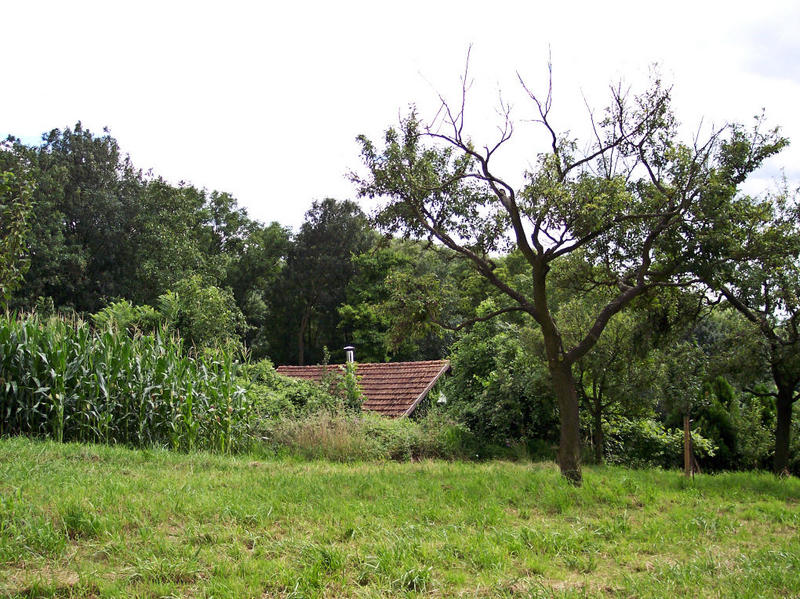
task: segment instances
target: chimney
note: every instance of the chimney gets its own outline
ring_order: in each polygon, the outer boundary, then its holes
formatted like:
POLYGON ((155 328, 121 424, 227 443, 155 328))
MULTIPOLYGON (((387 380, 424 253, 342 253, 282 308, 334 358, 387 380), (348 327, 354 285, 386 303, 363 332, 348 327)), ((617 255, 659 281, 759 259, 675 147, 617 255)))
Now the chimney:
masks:
POLYGON ((355 361, 354 360, 354 350, 355 350, 354 346, 353 346, 347 345, 349 346, 344 347, 344 349, 346 353, 346 361, 350 363, 355 361))

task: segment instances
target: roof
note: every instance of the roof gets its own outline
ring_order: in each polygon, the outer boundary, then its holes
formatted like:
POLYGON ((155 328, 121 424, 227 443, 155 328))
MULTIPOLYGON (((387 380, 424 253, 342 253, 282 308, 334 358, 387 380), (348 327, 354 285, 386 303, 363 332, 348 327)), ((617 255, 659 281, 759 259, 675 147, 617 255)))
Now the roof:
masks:
MULTIPOLYGON (((362 408, 392 417, 408 416, 412 413, 420 401, 424 398, 441 376, 450 370, 450 363, 446 360, 384 363, 356 363, 356 373, 359 378, 359 385, 365 398, 362 408)), ((325 372, 334 368, 343 370, 343 365, 315 366, 279 366, 276 372, 284 376, 320 382, 325 372)))

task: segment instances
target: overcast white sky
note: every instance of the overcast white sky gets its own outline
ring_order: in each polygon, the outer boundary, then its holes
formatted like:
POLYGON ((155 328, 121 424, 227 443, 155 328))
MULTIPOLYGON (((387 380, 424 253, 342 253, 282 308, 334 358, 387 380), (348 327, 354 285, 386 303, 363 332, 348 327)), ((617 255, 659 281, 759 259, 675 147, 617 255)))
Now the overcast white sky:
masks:
MULTIPOLYGON (((518 70, 534 89, 545 91, 548 47, 554 63, 554 119, 559 127, 580 133, 586 118, 582 94, 599 110, 606 102, 608 82, 622 78, 634 84, 646 79, 650 63, 659 62, 665 79, 673 84, 677 117, 693 132, 700 122, 748 121, 764 107, 771 122, 796 142, 762 173, 764 185, 783 168, 793 180, 800 180, 800 18, 799 2, 565 2, 558 8, 542 2, 405 1, 260 3, 252 2, 48 2, 4 0, 0 11, 3 60, 0 99, 0 135, 14 134, 33 144, 45 130, 73 125, 77 121, 98 132, 106 125, 137 165, 173 180, 233 193, 255 218, 297 227, 313 199, 355 197, 345 173, 360 166, 355 136, 362 132, 376 138, 413 101, 423 116, 434 116, 437 91, 455 99, 468 45, 473 44, 471 70, 475 83, 466 126, 478 141, 491 134, 498 90, 514 105, 513 115, 522 120, 533 115, 515 80, 518 70)), ((502 175, 519 183, 524 166, 534 159, 540 139, 530 125, 520 125, 519 134, 503 156, 502 175)))

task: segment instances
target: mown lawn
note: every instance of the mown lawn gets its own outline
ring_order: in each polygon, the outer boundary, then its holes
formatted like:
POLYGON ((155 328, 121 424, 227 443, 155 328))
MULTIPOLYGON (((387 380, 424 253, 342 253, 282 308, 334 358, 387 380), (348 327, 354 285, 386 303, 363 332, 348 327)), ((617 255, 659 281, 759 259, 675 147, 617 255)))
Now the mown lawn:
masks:
POLYGON ((619 468, 586 468, 583 488, 568 487, 552 464, 427 462, 342 465, 324 462, 275 461, 48 443, 14 439, 0 441, 0 596, 127 597, 378 597, 382 596, 493 597, 788 597, 800 595, 800 481, 763 474, 726 474, 685 481, 677 472, 635 471, 619 468))

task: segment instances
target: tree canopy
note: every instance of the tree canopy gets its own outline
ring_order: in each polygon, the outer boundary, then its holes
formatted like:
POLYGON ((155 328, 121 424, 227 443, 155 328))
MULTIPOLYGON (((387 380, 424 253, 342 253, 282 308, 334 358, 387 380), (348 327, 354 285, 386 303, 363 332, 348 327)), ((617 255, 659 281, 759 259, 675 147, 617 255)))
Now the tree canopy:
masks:
POLYGON ((663 287, 687 285, 697 282, 697 272, 710 267, 730 245, 728 237, 716 227, 722 214, 735 224, 754 209, 748 198, 737 193, 740 184, 766 159, 787 144, 777 131, 747 135, 742 126, 724 127, 687 143, 680 140, 669 89, 655 78, 648 89, 634 95, 617 86, 611 88, 611 100, 601 120, 590 120, 595 137, 581 142, 557 131, 551 120, 552 92, 543 99, 526 90, 538 114, 537 120, 551 140, 550 150, 537 156, 522 188, 516 189, 494 169, 494 156, 512 136, 514 125, 506 108, 498 141, 481 146, 466 134, 467 74, 460 104, 456 109, 444 101, 440 113, 444 117, 425 126, 414 111, 402 118, 398 128, 388 128, 381 146, 360 135, 366 176, 355 176, 361 195, 384 200, 376 220, 385 231, 436 240, 458 254, 507 298, 492 316, 522 310, 536 320, 543 334, 547 363, 559 403, 561 425, 559 463, 563 474, 577 483, 581 481, 578 401, 572 366, 593 348, 611 319, 638 297, 663 287), (569 256, 580 255, 579 293, 589 287, 605 287, 610 294, 595 311, 586 329, 568 345, 551 305, 549 274, 553 265, 569 256), (520 252, 530 267, 530 280, 523 286, 503 278, 497 271, 494 254, 512 249, 520 252))

